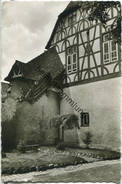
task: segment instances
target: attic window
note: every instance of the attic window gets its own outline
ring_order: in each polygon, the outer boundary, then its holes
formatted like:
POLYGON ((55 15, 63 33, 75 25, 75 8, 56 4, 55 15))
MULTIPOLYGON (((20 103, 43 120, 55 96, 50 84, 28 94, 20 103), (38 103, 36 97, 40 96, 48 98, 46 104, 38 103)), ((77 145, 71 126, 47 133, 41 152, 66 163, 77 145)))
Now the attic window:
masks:
POLYGON ((22 77, 23 75, 20 70, 15 71, 17 72, 14 71, 13 74, 13 78, 22 77))
POLYGON ((76 22, 76 12, 72 13, 74 14, 69 15, 68 20, 68 26, 70 26, 76 22))
POLYGON ((89 125, 89 113, 87 112, 82 112, 81 115, 81 127, 88 127, 89 125))

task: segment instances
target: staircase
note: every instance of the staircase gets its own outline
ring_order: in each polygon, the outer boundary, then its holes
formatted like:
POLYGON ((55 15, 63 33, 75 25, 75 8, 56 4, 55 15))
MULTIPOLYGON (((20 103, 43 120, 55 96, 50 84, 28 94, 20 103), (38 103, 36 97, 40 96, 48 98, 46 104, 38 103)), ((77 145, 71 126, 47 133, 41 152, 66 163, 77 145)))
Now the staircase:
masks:
POLYGON ((34 84, 31 89, 28 89, 30 90, 26 93, 25 97, 25 100, 30 101, 28 102, 33 103, 37 101, 42 95, 50 86, 50 80, 48 80, 45 78, 44 78, 40 80, 38 85, 36 85, 34 84))

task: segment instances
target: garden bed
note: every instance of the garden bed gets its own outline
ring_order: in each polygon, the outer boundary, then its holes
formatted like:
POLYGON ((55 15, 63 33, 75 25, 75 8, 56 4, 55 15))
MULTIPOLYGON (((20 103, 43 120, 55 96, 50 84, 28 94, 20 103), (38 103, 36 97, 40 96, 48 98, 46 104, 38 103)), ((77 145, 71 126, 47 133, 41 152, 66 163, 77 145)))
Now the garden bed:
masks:
POLYGON ((38 152, 34 152, 30 151, 22 154, 23 153, 14 152, 16 153, 6 153, 7 157, 2 159, 2 174, 7 174, 24 173, 34 171, 42 171, 53 168, 64 167, 69 165, 73 165, 86 163, 103 160, 115 159, 120 158, 120 154, 117 152, 106 151, 102 150, 88 149, 79 149, 67 148, 63 151, 58 150, 54 147, 41 147, 39 151, 38 152))
POLYGON ((120 159, 120 152, 107 150, 97 149, 90 149, 92 148, 88 149, 79 149, 75 148, 77 149, 71 148, 67 148, 66 151, 67 149, 70 153, 81 157, 83 158, 87 157, 85 158, 92 158, 96 159, 94 158, 101 160, 109 160, 116 159, 120 159))

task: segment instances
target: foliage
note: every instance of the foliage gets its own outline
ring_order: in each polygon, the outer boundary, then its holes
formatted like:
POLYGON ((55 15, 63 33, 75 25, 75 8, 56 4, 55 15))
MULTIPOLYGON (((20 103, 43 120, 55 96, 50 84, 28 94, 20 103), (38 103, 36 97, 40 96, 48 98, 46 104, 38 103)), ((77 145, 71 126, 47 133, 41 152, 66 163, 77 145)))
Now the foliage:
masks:
POLYGON ((6 158, 6 153, 2 151, 2 158, 6 158))
POLYGON ((101 155, 105 161, 106 160, 119 159, 121 158, 121 156, 120 152, 115 151, 112 151, 108 152, 109 153, 102 155, 104 156, 101 155))
POLYGON ((16 127, 17 123, 16 119, 17 105, 18 101, 12 96, 5 94, 6 95, 2 95, 1 113, 2 132, 1 138, 2 140, 2 146, 4 151, 10 151, 14 146, 15 148, 16 142, 16 127))
POLYGON ((17 150, 22 153, 25 153, 24 143, 21 139, 19 143, 17 146, 17 150))
POLYGON ((52 126, 55 127, 60 127, 60 125, 61 125, 66 128, 69 129, 73 129, 74 127, 74 126, 79 128, 78 118, 76 114, 67 114, 65 115, 58 115, 51 119, 50 121, 52 126))
POLYGON ((113 27, 112 31, 111 31, 114 39, 119 43, 121 43, 121 17, 119 17, 115 22, 115 26, 114 24, 112 25, 113 27))
POLYGON ((17 103, 16 100, 9 97, 4 101, 6 102, 2 103, 2 122, 4 122, 12 120, 12 119, 14 116, 16 112, 16 107, 17 103))
POLYGON ((94 20, 98 21, 99 20, 103 25, 105 27, 107 22, 109 18, 109 15, 107 11, 109 7, 110 8, 113 7, 118 9, 119 10, 119 14, 118 16, 112 24, 111 27, 111 32, 114 40, 118 42, 119 44, 121 41, 121 6, 119 1, 101 2, 95 1, 92 5, 92 7, 90 9, 89 16, 89 20, 93 21, 94 20))
POLYGON ((28 172, 35 171, 38 169, 39 171, 43 171, 55 167, 53 168, 63 167, 65 166, 83 163, 84 163, 88 162, 82 158, 80 158, 69 153, 68 155, 67 152, 68 151, 58 151, 54 148, 48 147, 41 147, 39 152, 38 153, 34 152, 30 152, 22 154, 14 153, 7 153, 7 161, 6 159, 2 159, 2 174, 8 174, 23 173, 28 172))
POLYGON ((65 150, 65 147, 63 142, 59 142, 56 147, 58 150, 65 150))
POLYGON ((87 163, 91 162, 91 158, 89 160, 89 157, 93 157, 92 160, 92 161, 96 161, 95 157, 98 159, 96 160, 101 160, 116 159, 120 158, 120 153, 118 152, 106 150, 94 149, 76 149, 66 148, 66 150, 64 151, 60 151, 55 149, 55 147, 47 147, 43 146, 45 147, 40 147, 40 149, 38 153, 34 152, 30 152, 22 154, 18 154, 17 152, 11 153, 6 153, 7 159, 2 159, 2 165, 1 163, 2 169, 2 174, 24 173, 26 172, 35 171, 37 167, 40 170, 44 170, 49 169, 52 167, 57 167, 55 168, 71 165, 78 164, 87 163), (81 157, 84 157, 85 155, 85 160, 81 157))
POLYGON ((87 148, 89 148, 89 146, 92 141, 92 136, 94 136, 90 133, 92 132, 87 131, 89 132, 85 132, 85 134, 83 138, 82 139, 85 144, 86 144, 87 148))

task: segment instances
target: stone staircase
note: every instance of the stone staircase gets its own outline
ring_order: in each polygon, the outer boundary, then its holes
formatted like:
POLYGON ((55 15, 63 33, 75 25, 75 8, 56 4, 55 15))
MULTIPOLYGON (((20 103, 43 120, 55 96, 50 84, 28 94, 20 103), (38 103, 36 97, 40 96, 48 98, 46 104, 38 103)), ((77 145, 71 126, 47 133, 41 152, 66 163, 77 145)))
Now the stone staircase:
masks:
POLYGON ((39 81, 38 82, 37 86, 36 84, 33 85, 31 89, 29 89, 25 96, 25 100, 30 101, 28 102, 33 103, 37 101, 42 95, 50 86, 50 82, 49 78, 45 77, 43 78, 39 81))

